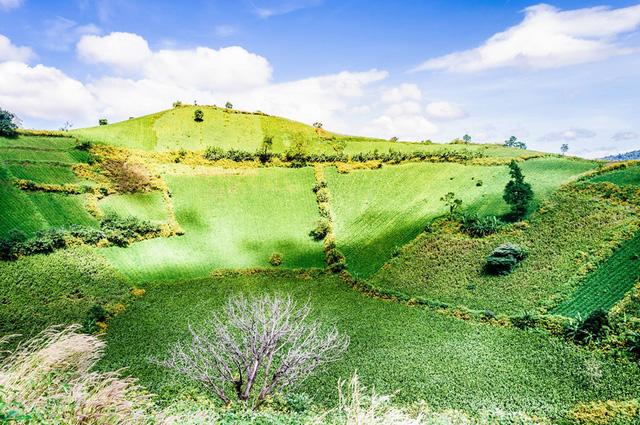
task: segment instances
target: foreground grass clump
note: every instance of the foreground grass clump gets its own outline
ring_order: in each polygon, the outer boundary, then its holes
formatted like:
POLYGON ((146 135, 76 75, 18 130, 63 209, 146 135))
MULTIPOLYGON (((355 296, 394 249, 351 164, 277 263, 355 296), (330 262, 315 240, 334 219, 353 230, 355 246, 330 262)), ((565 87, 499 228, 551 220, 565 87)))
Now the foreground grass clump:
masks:
POLYGON ((479 310, 489 310, 496 313, 517 314, 523 311, 549 310, 573 292, 581 277, 594 270, 599 259, 615 246, 611 241, 628 232, 636 232, 637 214, 625 205, 616 205, 587 194, 559 192, 554 194, 535 217, 511 231, 486 238, 471 238, 449 228, 422 235, 399 256, 369 281, 376 287, 400 291, 412 297, 418 296, 479 310), (508 242, 516 244, 528 252, 528 256, 518 264, 508 276, 492 276, 484 272, 485 260, 495 246, 508 242))
POLYGON ((30 334, 41 330, 54 323, 61 324, 82 323, 89 309, 96 304, 105 307, 117 304, 121 298, 128 294, 130 286, 126 278, 116 270, 103 258, 99 256, 89 247, 76 247, 62 250, 46 255, 42 254, 25 257, 16 261, 0 263, 0 334, 19 333, 30 334))
POLYGON ((281 169, 267 169, 251 170, 240 175, 182 176, 167 175, 165 179, 173 194, 172 199, 175 216, 185 232, 184 236, 173 238, 162 238, 140 242, 126 248, 109 248, 102 251, 113 264, 134 280, 145 281, 172 278, 206 276, 215 268, 242 268, 259 266, 268 267, 270 252, 282 253, 283 258, 280 268, 308 268, 325 266, 322 243, 312 241, 308 236, 309 227, 317 215, 317 207, 312 189, 314 184, 313 169, 307 168, 301 170, 281 169))
MULTIPOLYGON (((431 219, 447 212, 447 207, 439 200, 449 192, 453 192, 456 198, 463 200, 462 209, 465 213, 496 216, 508 213, 508 206, 502 199, 504 188, 509 178, 507 167, 490 167, 440 163, 436 164, 411 164, 396 166, 387 166, 380 170, 358 170, 345 175, 332 168, 325 170, 327 182, 332 194, 331 206, 335 216, 335 234, 338 247, 346 257, 349 270, 365 277, 375 274, 393 254, 394 247, 407 244, 420 234, 431 219)), ((521 164, 522 171, 531 184, 536 195, 534 202, 541 202, 561 183, 577 175, 595 167, 594 163, 554 158, 527 161, 521 164)))
POLYGON ((598 400, 635 398, 640 391, 634 383, 640 376, 637 366, 604 359, 598 363, 602 376, 593 387, 584 362, 592 355, 565 343, 536 332, 525 332, 512 328, 494 327, 465 322, 420 309, 364 297, 333 275, 271 270, 262 272, 219 273, 220 277, 147 284, 145 296, 111 321, 107 336, 108 348, 99 370, 116 370, 127 365, 130 373, 166 401, 180 398, 180 394, 203 391, 190 381, 171 374, 147 361, 147 357, 161 358, 169 354, 173 341, 188 338, 188 325, 197 326, 209 316, 211 310, 218 310, 229 294, 286 291, 303 303, 309 298, 315 307, 312 319, 335 325, 351 339, 344 361, 330 365, 325 372, 307 380, 298 390, 312 397, 315 403, 331 407, 337 402, 336 386, 339 378, 349 376, 356 368, 363 383, 386 395, 401 390, 394 399, 397 403, 407 405, 423 399, 432 409, 459 409, 471 412, 486 410, 520 411, 550 417, 560 417, 577 403, 598 400))

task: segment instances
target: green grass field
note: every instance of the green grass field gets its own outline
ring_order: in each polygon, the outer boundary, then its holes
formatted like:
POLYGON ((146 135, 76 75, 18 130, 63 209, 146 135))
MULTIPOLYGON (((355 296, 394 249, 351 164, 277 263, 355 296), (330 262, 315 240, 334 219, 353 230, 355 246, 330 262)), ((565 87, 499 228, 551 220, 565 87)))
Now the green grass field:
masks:
POLYGON ((9 138, 0 136, 0 148, 13 147, 45 149, 49 149, 68 150, 73 149, 76 145, 75 139, 68 137, 49 137, 41 136, 21 135, 15 138, 9 138))
POLYGON ((73 163, 86 162, 88 156, 87 152, 75 150, 48 150, 0 148, 0 160, 8 162, 18 163, 21 162, 33 162, 56 163, 72 165, 73 163))
POLYGON ((633 288, 640 276, 640 233, 615 251, 611 257, 594 272, 589 275, 585 281, 568 300, 558 307, 554 312, 572 317, 580 312, 584 317, 594 310, 599 309, 609 310, 614 305, 623 298, 626 293, 633 288))
POLYGON ((0 214, 0 237, 10 230, 17 229, 22 231, 28 234, 32 234, 36 231, 45 227, 46 223, 44 218, 25 193, 12 184, 13 176, 6 167, 0 164, 0 205, 2 208, 2 214, 0 214))
POLYGON ((149 115, 104 126, 100 126, 74 130, 73 129, 72 134, 82 140, 102 143, 119 147, 141 150, 155 150, 156 146, 156 137, 153 129, 153 125, 156 119, 161 116, 163 112, 149 115))
POLYGON ((104 250, 104 254, 131 279, 147 281, 172 278, 206 276, 215 268, 245 268, 255 266, 269 267, 268 259, 272 252, 281 252, 284 256, 283 268, 324 267, 323 243, 313 242, 308 235, 313 221, 318 215, 315 197, 311 189, 314 184, 313 168, 305 168, 300 170, 284 169, 270 169, 248 170, 245 175, 197 176, 165 176, 165 180, 173 193, 172 201, 176 218, 186 233, 182 236, 144 241, 127 248, 109 248, 104 250))
POLYGON ((78 224, 88 226, 97 227, 98 223, 87 211, 84 206, 84 199, 78 195, 70 195, 53 193, 35 192, 27 194, 29 198, 45 219, 49 227, 56 227, 65 226, 69 224, 78 224))
POLYGON ((338 377, 346 378, 357 370, 363 384, 385 395, 400 390, 395 400, 401 404, 424 400, 434 409, 458 408, 470 411, 499 408, 509 411, 518 410, 556 418, 579 402, 601 399, 625 399, 640 396, 640 389, 636 384, 640 371, 635 365, 603 360, 601 366, 603 377, 598 385, 591 386, 585 371, 585 360, 591 355, 568 344, 536 333, 469 323, 415 308, 365 297, 332 276, 313 278, 275 278, 257 275, 213 279, 181 280, 147 285, 145 296, 112 321, 106 339, 108 345, 106 356, 98 367, 103 370, 114 370, 124 367, 152 391, 172 399, 194 384, 148 362, 149 356, 164 357, 172 343, 187 336, 187 323, 197 327, 214 309, 219 308, 229 293, 249 292, 258 293, 279 291, 293 294, 300 301, 310 300, 314 307, 313 316, 326 324, 334 324, 352 339, 345 359, 328 367, 325 372, 306 381, 299 390, 313 396, 317 403, 335 404, 338 377))
POLYGON ((168 218, 166 207, 161 192, 155 191, 156 192, 129 194, 109 196, 99 201, 99 206, 104 213, 116 213, 123 216, 135 216, 142 219, 160 222, 166 222, 168 218))
POLYGON ((9 165, 8 169, 15 178, 29 180, 43 184, 74 184, 81 181, 70 168, 57 166, 52 166, 28 164, 24 165, 20 164, 21 165, 9 165))
POLYGON ((549 302, 555 295, 569 289, 568 285, 581 268, 579 261, 580 252, 594 252, 607 245, 607 241, 616 233, 625 229, 638 217, 625 206, 616 206, 594 199, 587 195, 573 195, 561 193, 551 197, 552 210, 544 214, 538 214, 529 221, 530 228, 523 230, 521 234, 509 234, 477 239, 455 234, 426 233, 407 250, 391 261, 391 267, 381 271, 369 281, 377 287, 396 290, 412 296, 418 296, 480 310, 489 310, 497 313, 514 314, 554 306, 549 302), (488 276, 483 270, 488 255, 498 246, 507 242, 516 243, 530 253, 508 276, 488 276))
POLYGON ((640 166, 636 166, 625 169, 619 170, 612 172, 593 177, 590 181, 594 183, 605 182, 610 182, 620 186, 629 185, 640 186, 640 166))
MULTIPOLYGON (((423 163, 384 167, 380 170, 362 170, 340 175, 335 168, 328 168, 325 172, 332 198, 331 204, 335 217, 337 246, 346 256, 349 269, 361 276, 369 276, 376 272, 391 256, 396 246, 400 247, 408 243, 421 233, 428 221, 446 212, 446 207, 439 199, 448 192, 454 192, 463 202, 463 211, 485 215, 501 215, 508 212, 508 207, 502 198, 503 190, 509 178, 507 167, 468 166, 449 163, 423 163)), ((594 164, 589 162, 564 160, 559 158, 544 158, 524 162, 521 167, 527 181, 531 183, 538 201, 547 197, 556 186, 574 176, 594 168, 594 164)))
POLYGON ((15 261, 2 263, 0 269, 0 334, 22 333, 26 336, 36 333, 53 324, 64 324, 81 323, 87 311, 95 304, 106 306, 117 301, 129 292, 129 282, 102 257, 96 254, 93 249, 86 247, 76 247, 45 255, 41 254, 27 257, 15 261))

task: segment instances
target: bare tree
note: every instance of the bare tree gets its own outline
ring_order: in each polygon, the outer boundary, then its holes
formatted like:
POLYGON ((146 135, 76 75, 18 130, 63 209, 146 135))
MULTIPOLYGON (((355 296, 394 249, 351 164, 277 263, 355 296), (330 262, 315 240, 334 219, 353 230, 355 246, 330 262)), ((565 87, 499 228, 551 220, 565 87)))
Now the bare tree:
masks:
POLYGON ((321 323, 317 321, 310 322, 306 320, 311 310, 309 300, 299 308, 291 296, 269 295, 246 297, 232 294, 219 314, 214 312, 200 329, 188 328, 192 338, 190 342, 177 341, 169 358, 162 361, 150 359, 155 364, 173 369, 199 382, 215 394, 226 404, 231 403, 230 392, 225 389, 229 384, 240 402, 252 404, 254 409, 260 406, 269 394, 297 387, 309 377, 315 374, 318 368, 326 364, 340 360, 349 343, 349 336, 339 333, 335 327, 323 332, 321 323))

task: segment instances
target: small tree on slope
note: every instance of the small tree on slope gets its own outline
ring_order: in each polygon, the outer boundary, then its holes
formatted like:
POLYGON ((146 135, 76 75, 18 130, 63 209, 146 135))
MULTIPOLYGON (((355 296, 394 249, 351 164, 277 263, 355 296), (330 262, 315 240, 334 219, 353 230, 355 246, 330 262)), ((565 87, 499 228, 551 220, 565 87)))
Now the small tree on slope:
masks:
POLYGON ((529 202, 533 199, 534 194, 530 184, 524 181, 524 177, 520 168, 515 160, 512 160, 509 166, 511 179, 505 187, 503 198, 511 208, 511 213, 514 218, 521 218, 526 214, 529 202))
POLYGON ((0 108, 0 136, 11 137, 15 137, 17 134, 17 129, 19 128, 20 120, 16 116, 16 115, 8 111, 4 110, 0 108))

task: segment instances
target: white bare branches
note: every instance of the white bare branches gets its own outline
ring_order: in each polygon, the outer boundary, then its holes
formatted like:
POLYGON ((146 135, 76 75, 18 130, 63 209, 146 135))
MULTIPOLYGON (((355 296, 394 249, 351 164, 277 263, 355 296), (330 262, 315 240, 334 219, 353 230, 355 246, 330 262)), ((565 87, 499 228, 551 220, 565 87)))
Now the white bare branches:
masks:
POLYGON ((169 358, 161 361, 150 359, 153 363, 173 369, 199 382, 219 397, 224 403, 229 404, 231 391, 226 389, 229 385, 239 401, 250 404, 255 408, 261 405, 269 394, 297 387, 323 365, 340 360, 349 343, 349 337, 339 333, 335 326, 325 332, 320 322, 306 320, 311 310, 309 301, 300 307, 290 296, 271 295, 255 296, 231 295, 220 314, 214 312, 199 330, 189 326, 191 342, 177 341, 169 358))

